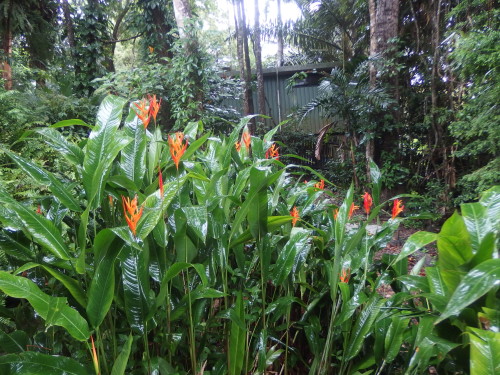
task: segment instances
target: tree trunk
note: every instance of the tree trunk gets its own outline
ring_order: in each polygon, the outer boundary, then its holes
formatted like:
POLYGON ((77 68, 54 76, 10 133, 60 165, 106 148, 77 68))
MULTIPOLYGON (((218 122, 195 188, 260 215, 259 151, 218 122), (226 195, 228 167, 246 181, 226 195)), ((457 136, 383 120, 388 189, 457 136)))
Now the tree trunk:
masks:
POLYGON ((282 17, 281 8, 281 4, 282 0, 277 0, 277 24, 278 28, 277 43, 277 66, 279 67, 283 66, 284 62, 284 49, 283 32, 282 17))
POLYGON ((65 26, 68 39, 68 43, 71 49, 71 54, 74 55, 75 42, 73 21, 71 17, 71 12, 68 0, 63 0, 62 2, 62 6, 64 18, 64 24, 65 26))
POLYGON ((186 37, 186 22, 192 18, 192 14, 191 7, 188 0, 173 0, 175 18, 176 22, 179 32, 180 37, 182 38, 186 37))
MULTIPOLYGON (((4 81, 4 86, 6 90, 12 90, 13 85, 12 80, 12 72, 10 62, 12 55, 12 32, 9 28, 4 32, 2 44, 4 53, 3 69, 2 73, 2 77, 4 81)), ((5 26, 10 27, 8 25, 5 26)))
MULTIPOLYGON (((235 12, 235 22, 237 38, 238 52, 238 60, 240 67, 240 78, 244 84, 244 92, 243 109, 244 115, 254 114, 254 110, 251 85, 251 72, 248 42, 248 34, 246 24, 246 20, 243 0, 233 0, 233 4, 235 12)), ((250 125, 250 132, 255 132, 255 123, 252 121, 250 125)))
POLYGON ((110 66, 110 71, 113 72, 115 71, 114 61, 114 57, 116 46, 116 42, 119 38, 119 30, 123 20, 128 12, 130 7, 130 0, 126 0, 124 7, 120 12, 118 15, 113 28, 112 37, 111 51, 110 66))
POLYGON ((266 115, 264 82, 262 63, 261 48, 261 35, 259 17, 259 7, 258 0, 254 0, 255 7, 255 11, 254 50, 255 61, 256 65, 257 83, 258 109, 259 114, 266 115))
MULTIPOLYGON (((374 59, 380 58, 391 60, 394 56, 394 46, 391 41, 398 36, 399 10, 399 0, 368 0, 370 20, 370 58, 374 59)), ((367 133, 366 152, 366 161, 373 160, 380 162, 376 156, 380 152, 382 147, 386 149, 393 147, 396 136, 393 132, 386 134, 379 134, 379 139, 383 139, 384 144, 377 147, 375 134, 371 133, 367 133)), ((393 97, 397 104, 399 93, 397 75, 393 62, 388 68, 392 77, 383 77, 382 79, 390 84, 393 90, 393 97)), ((370 62, 369 73, 370 84, 374 88, 377 84, 377 61, 370 62)), ((393 114, 395 121, 399 116, 396 110, 393 114)), ((368 181, 370 178, 369 169, 367 166, 367 171, 368 181)))

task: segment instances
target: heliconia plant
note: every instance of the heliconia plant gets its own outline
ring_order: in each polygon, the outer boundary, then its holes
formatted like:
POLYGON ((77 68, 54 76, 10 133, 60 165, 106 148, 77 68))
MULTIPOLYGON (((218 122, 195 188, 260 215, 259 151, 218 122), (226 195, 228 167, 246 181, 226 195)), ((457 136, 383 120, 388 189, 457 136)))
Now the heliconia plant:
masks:
MULTIPOLYGON (((446 295, 432 299, 422 291, 441 317, 418 316, 421 325, 412 324, 415 312, 423 314, 420 306, 405 308, 412 299, 410 280, 420 287, 425 283, 402 272, 405 256, 435 239, 431 234, 414 235, 398 257, 383 265, 373 261, 373 254, 388 243, 401 222, 412 219, 397 196, 387 221, 377 220, 389 203, 380 201, 381 179, 377 166, 371 162, 371 193, 357 200, 352 185, 339 207, 331 203, 333 184, 311 168, 283 164, 273 138, 279 126, 260 137, 250 134, 247 126, 251 117, 243 118, 228 137, 205 133, 201 122, 188 123, 182 133, 165 134, 155 120, 161 103, 155 96, 129 104, 122 98, 108 95, 102 103, 88 137, 77 144, 63 136, 56 128, 73 124, 70 120, 32 133, 54 148, 65 162, 65 171, 51 171, 8 150, 3 150, 21 170, 49 191, 46 196, 23 202, 16 201, 0 186, 0 246, 9 264, 0 274, 0 290, 10 298, 25 299, 14 311, 0 307, 0 318, 6 329, 0 332, 0 374, 37 374, 264 374, 271 370, 285 374, 353 374, 380 372, 395 361, 406 361, 410 369, 421 369, 426 358, 435 359, 447 343, 425 335, 434 323, 442 324, 456 314, 454 291, 473 276, 461 275, 462 281, 445 274, 446 295), (429 351, 418 350, 419 356, 399 353, 402 345, 422 348, 425 339, 432 340, 429 351), (385 282, 399 292, 388 299, 376 291, 385 282), (300 183, 300 169, 318 180, 310 184, 300 183), (368 230, 367 225, 380 221, 375 232, 368 230), (362 203, 366 215, 356 213, 362 203)), ((473 238, 481 250, 471 250, 465 265, 475 272, 495 242, 490 234, 473 238)), ((477 353, 487 334, 472 326, 466 330, 477 353)), ((471 304, 492 289, 468 295, 471 304)), ((483 310, 481 317, 491 316, 491 310, 483 310)), ((488 197, 491 207, 496 207, 492 194, 488 197)), ((441 242, 445 243, 448 229, 444 229, 441 242)), ((492 282, 490 272, 483 282, 492 282)), ((472 221, 465 220, 468 231, 472 221)))

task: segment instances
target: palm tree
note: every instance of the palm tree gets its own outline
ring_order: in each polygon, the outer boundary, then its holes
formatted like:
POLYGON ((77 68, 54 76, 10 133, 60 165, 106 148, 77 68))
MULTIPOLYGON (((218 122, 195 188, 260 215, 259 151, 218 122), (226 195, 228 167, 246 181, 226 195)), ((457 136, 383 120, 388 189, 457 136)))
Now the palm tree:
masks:
MULTIPOLYGON (((366 139, 360 140, 368 134, 374 131, 374 125, 371 120, 371 115, 377 111, 388 108, 392 101, 390 97, 381 87, 377 87, 370 84, 366 64, 362 63, 355 69, 354 73, 348 74, 339 68, 334 68, 320 83, 318 96, 296 113, 301 120, 314 110, 319 109, 330 122, 319 131, 315 149, 315 158, 320 159, 322 142, 329 130, 334 129, 341 130, 348 136, 350 155, 354 166, 356 166, 354 151, 362 142, 366 143, 366 139)), ((354 177, 356 185, 358 185, 358 178, 354 170, 354 177)))

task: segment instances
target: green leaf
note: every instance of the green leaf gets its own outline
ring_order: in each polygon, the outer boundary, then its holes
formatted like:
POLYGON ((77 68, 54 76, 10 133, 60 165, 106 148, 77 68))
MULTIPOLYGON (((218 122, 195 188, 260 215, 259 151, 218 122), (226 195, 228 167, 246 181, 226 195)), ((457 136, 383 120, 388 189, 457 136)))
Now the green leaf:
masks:
POLYGON ((470 237, 463 219, 456 211, 443 225, 438 237, 437 242, 439 256, 437 263, 443 270, 452 269, 456 269, 460 266, 468 262, 473 257, 471 246, 470 237))
POLYGON ((299 266, 303 263, 308 252, 311 246, 309 239, 312 231, 301 228, 292 228, 288 242, 283 247, 279 252, 277 261, 273 271, 273 283, 276 285, 281 285, 286 279, 292 270, 297 271, 299 266))
POLYGON ((441 271, 439 267, 426 267, 426 275, 428 283, 429 283, 430 293, 428 297, 438 311, 443 311, 449 299, 449 293, 448 288, 444 282, 442 276, 441 271))
POLYGON ((86 341, 90 335, 87 323, 83 317, 78 312, 67 305, 66 298, 49 296, 42 292, 35 283, 28 279, 23 277, 14 276, 4 271, 0 271, 0 289, 7 295, 17 298, 25 298, 40 316, 45 320, 50 319, 50 324, 64 327, 74 338, 80 341, 86 341))
POLYGON ((408 326, 409 319, 401 316, 396 315, 392 318, 392 322, 389 328, 385 337, 385 362, 390 363, 394 360, 399 353, 404 337, 404 333, 408 326))
POLYGON ((13 203, 8 205, 9 207, 13 209, 16 213, 28 232, 31 234, 35 242, 39 244, 51 252, 52 254, 61 259, 66 260, 70 259, 69 253, 61 234, 56 226, 49 220, 43 216, 35 212, 28 209, 22 205, 13 203))
POLYGON ((77 145, 69 141, 58 131, 54 129, 48 128, 44 128, 40 129, 37 129, 36 132, 43 136, 42 138, 44 142, 51 146, 54 150, 58 152, 67 160, 74 165, 79 166, 83 165, 84 154, 81 148, 77 145))
POLYGON ((436 324, 451 316, 459 314, 463 309, 471 304, 492 289, 500 284, 500 259, 490 259, 473 268, 469 273, 467 273, 455 290, 448 303, 445 310, 436 322, 436 324))
POLYGON ((9 151, 5 150, 5 153, 26 173, 38 183, 43 185, 47 185, 56 198, 65 206, 70 209, 77 212, 83 211, 80 206, 79 202, 71 195, 70 190, 68 186, 59 181, 57 177, 52 174, 41 167, 9 151))
MULTIPOLYGON (((232 320, 230 330, 228 360, 229 358, 229 375, 239 375, 241 374, 246 353, 246 330, 232 320)), ((238 291, 234 307, 231 308, 234 310, 234 315, 238 317, 239 321, 245 324, 245 314, 242 293, 238 291)))
POLYGON ((35 352, 26 352, 19 354, 11 354, 0 357, 0 369, 3 375, 76 375, 89 375, 85 367, 72 358, 61 356, 53 356, 35 352))
POLYGON ((89 205, 92 209, 97 208, 101 202, 105 183, 112 164, 118 153, 132 140, 116 132, 122 117, 123 107, 126 101, 125 99, 110 95, 105 98, 101 104, 97 116, 97 124, 89 136, 85 151, 85 156, 83 166, 83 184, 86 192, 89 205))
POLYGON ((381 307, 385 302, 377 296, 373 296, 367 303, 359 315, 353 328, 351 338, 347 345, 346 352, 346 360, 349 360, 355 357, 361 349, 366 337, 371 331, 372 326, 379 313, 381 307))
POLYGON ((201 241, 205 243, 207 234, 208 226, 208 217, 207 208, 204 206, 194 206, 190 207, 183 207, 182 209, 186 216, 187 220, 188 229, 194 232, 201 241))
POLYGON ((130 354, 133 340, 133 336, 130 334, 120 353, 116 359, 111 372, 111 375, 124 375, 130 354))
POLYGON ((470 356, 470 375, 496 374, 500 374, 500 332, 495 332, 482 330, 471 327, 468 327, 468 331, 471 345, 470 356))
POLYGON ((50 126, 50 128, 57 128, 75 125, 79 125, 84 126, 91 128, 93 128, 94 127, 86 123, 82 120, 78 119, 69 119, 67 120, 63 120, 56 123, 50 126))
POLYGON ((143 178, 146 171, 146 131, 132 108, 130 108, 129 113, 125 121, 123 132, 126 136, 133 140, 123 148, 121 152, 121 158, 120 162, 121 168, 126 177, 135 183, 136 187, 141 187, 143 178))
POLYGON ((120 246, 112 246, 115 236, 113 232, 109 230, 102 230, 98 235, 94 244, 96 250, 94 250, 95 258, 95 270, 88 294, 87 315, 92 326, 96 329, 101 324, 110 308, 114 297, 115 287, 115 265, 116 256, 120 250, 120 246))
POLYGON ((477 254, 481 243, 487 234, 493 231, 492 223, 487 215, 487 209, 479 203, 467 203, 461 205, 461 212, 468 232, 469 232, 473 254, 477 254))
POLYGON ((56 279, 60 281, 71 294, 80 305, 85 308, 87 304, 87 298, 85 293, 81 286, 80 282, 46 265, 41 265, 43 269, 44 269, 49 273, 56 279))
POLYGON ((417 251, 418 250, 432 242, 437 240, 438 235, 435 233, 421 231, 413 234, 407 239, 405 243, 397 257, 392 263, 396 263, 417 251))
POLYGON ((255 239, 261 239, 267 232, 267 213, 268 209, 267 194, 267 185, 265 181, 267 174, 266 170, 260 169, 255 167, 251 169, 250 176, 250 187, 248 195, 252 200, 252 207, 248 211, 247 216, 250 232, 255 239))
POLYGON ((123 249, 127 251, 124 258, 121 263, 125 308, 127 319, 132 329, 138 333, 145 334, 145 326, 146 320, 149 310, 148 298, 150 289, 149 284, 148 261, 147 256, 147 250, 138 251, 137 249, 127 246, 123 249))
POLYGON ((181 209, 177 209, 174 213, 174 215, 176 226, 175 230, 174 239, 176 254, 176 258, 177 262, 185 262, 189 263, 197 256, 198 252, 197 248, 187 233, 187 218, 185 213, 181 209))
POLYGON ((23 352, 27 350, 27 346, 29 343, 29 338, 26 332, 18 330, 8 334, 0 331, 0 348, 2 348, 2 351, 6 353, 18 353, 23 352))

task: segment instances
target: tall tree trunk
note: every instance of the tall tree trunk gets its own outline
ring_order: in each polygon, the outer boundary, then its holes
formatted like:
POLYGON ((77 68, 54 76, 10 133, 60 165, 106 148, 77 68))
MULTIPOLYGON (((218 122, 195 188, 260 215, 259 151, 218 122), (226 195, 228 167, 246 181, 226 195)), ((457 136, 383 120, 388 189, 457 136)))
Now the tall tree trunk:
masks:
POLYGON ((6 14, 5 21, 2 32, 2 42, 3 56, 4 60, 2 66, 2 77, 4 81, 4 86, 6 90, 12 90, 13 85, 12 80, 12 72, 10 62, 12 55, 12 34, 11 13, 12 5, 10 5, 8 9, 6 14))
POLYGON ((10 60, 12 56, 12 32, 10 29, 9 25, 7 25, 8 29, 4 32, 2 40, 2 45, 4 53, 3 69, 2 73, 2 77, 4 81, 4 86, 6 90, 12 90, 13 85, 12 80, 12 71, 10 63, 10 60))
MULTIPOLYGON (((368 0, 370 20, 370 58, 374 59, 380 57, 384 58, 389 60, 394 57, 394 46, 391 41, 398 36, 399 10, 399 0, 368 0)), ((367 161, 372 160, 378 161, 376 155, 378 151, 376 145, 375 133, 367 133, 368 140, 366 143, 366 154, 367 161)), ((381 78, 392 85, 393 91, 393 97, 398 103, 399 88, 395 68, 392 64, 388 68, 393 78, 387 77, 381 78)), ((376 62, 370 62, 369 73, 370 83, 373 88, 377 85, 377 71, 376 62)), ((392 133, 380 136, 384 141, 384 147, 387 148, 394 144, 395 135, 392 133)), ((397 110, 394 114, 394 118, 397 119, 398 115, 397 110)), ((367 167, 368 180, 370 178, 369 171, 367 167)))
MULTIPOLYGON (((235 12, 235 24, 237 37, 238 55, 238 60, 240 68, 240 78, 244 84, 244 92, 243 109, 244 115, 254 114, 254 110, 251 85, 251 70, 248 43, 248 34, 243 0, 233 0, 233 4, 235 12)), ((255 126, 253 120, 250 125, 250 132, 255 132, 255 126)))
POLYGON ((173 0, 175 18, 179 32, 180 37, 182 38, 186 37, 186 22, 192 18, 192 12, 191 7, 188 0, 173 0))
POLYGON ((283 0, 277 0, 277 25, 278 29, 277 42, 277 66, 279 67, 283 66, 284 62, 284 47, 283 34, 282 13, 281 9, 282 1, 283 0))
POLYGON ((130 7, 130 1, 132 0, 127 0, 124 5, 124 7, 120 12, 117 17, 114 25, 112 35, 111 54, 109 67, 111 72, 115 72, 114 59, 115 52, 117 40, 119 39, 119 33, 120 27, 123 21, 123 20, 128 12, 130 7))
POLYGON ((254 0, 255 7, 254 40, 254 53, 256 66, 257 82, 258 109, 259 114, 265 115, 266 113, 265 103, 266 103, 264 84, 263 69, 262 65, 261 36, 260 25, 259 16, 260 18, 258 0, 254 0))
POLYGON ((62 0, 62 6, 64 18, 64 24, 65 26, 68 39, 68 43, 71 49, 71 54, 74 55, 75 42, 74 31, 74 26, 73 21, 71 17, 71 10, 69 5, 68 0, 62 0))

